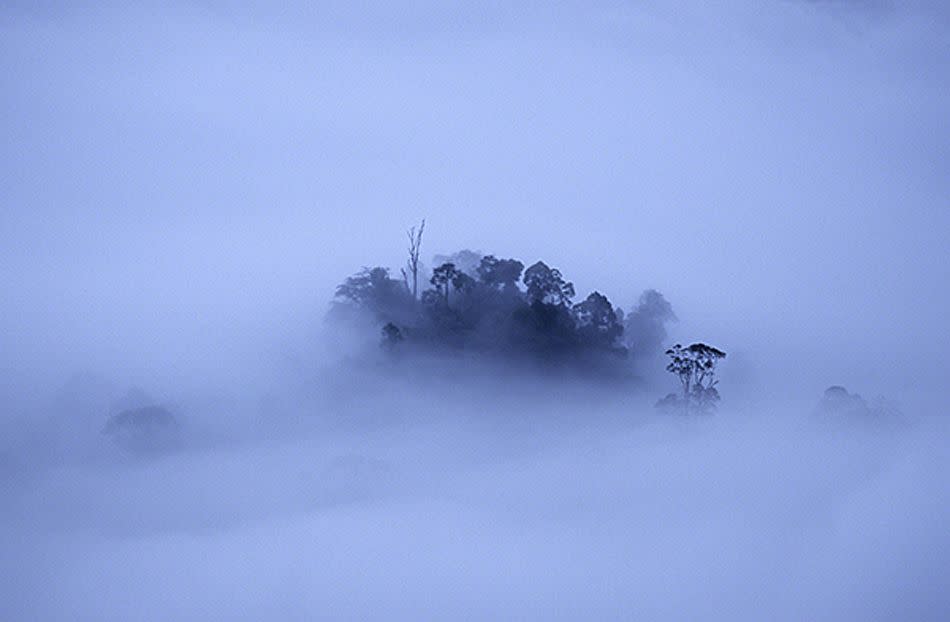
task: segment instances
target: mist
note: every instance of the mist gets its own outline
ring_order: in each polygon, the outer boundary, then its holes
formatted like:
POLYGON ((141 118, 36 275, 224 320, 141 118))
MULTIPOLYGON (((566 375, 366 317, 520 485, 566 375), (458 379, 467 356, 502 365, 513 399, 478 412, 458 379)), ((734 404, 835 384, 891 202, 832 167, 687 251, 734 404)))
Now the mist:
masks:
POLYGON ((0 521, 0 618, 5 620, 392 619, 946 619, 950 604, 941 580, 950 559, 946 390, 950 267, 949 12, 939 3, 788 1, 719 4, 513 3, 466 7, 419 1, 391 8, 345 3, 266 5, 209 2, 160 5, 9 3, 0 8, 0 521), (339 285, 364 267, 387 267, 395 280, 406 261, 406 231, 425 219, 423 288, 433 269, 465 250, 559 268, 581 299, 602 292, 640 336, 614 376, 465 349, 380 348, 380 318, 331 322, 339 285), (662 349, 695 341, 722 347, 716 412, 708 415, 669 415, 653 405, 678 387, 662 349), (658 300, 670 301, 660 321, 645 312, 658 300))

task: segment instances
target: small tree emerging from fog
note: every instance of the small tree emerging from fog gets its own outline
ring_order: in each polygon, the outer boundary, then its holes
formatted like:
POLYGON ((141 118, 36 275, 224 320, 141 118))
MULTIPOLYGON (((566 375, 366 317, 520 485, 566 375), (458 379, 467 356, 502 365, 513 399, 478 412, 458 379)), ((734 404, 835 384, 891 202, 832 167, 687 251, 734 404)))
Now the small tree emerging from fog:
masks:
POLYGON ((726 356, 725 352, 703 343, 695 343, 687 347, 676 344, 665 352, 671 361, 665 369, 677 376, 681 384, 682 395, 671 393, 657 403, 657 407, 666 410, 680 410, 685 413, 693 412, 708 413, 714 409, 720 398, 717 388, 716 369, 717 362, 726 356))

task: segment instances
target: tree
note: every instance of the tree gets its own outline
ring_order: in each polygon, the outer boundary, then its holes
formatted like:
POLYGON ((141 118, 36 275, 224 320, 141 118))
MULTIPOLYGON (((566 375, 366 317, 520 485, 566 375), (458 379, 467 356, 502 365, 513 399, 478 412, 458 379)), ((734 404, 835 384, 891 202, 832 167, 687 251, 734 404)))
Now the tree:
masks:
POLYGON ((491 288, 506 291, 512 291, 517 290, 517 283, 521 277, 524 266, 520 261, 513 259, 498 259, 491 254, 482 258, 476 270, 480 282, 491 288))
POLYGON ((398 344, 404 340, 404 337, 401 330, 393 322, 388 322, 382 329, 382 342, 381 344, 384 349, 391 350, 395 348, 398 344))
POLYGON ((825 390, 823 396, 816 409, 819 414, 827 416, 862 418, 876 418, 883 420, 899 421, 902 416, 898 407, 883 396, 879 396, 868 402, 858 393, 849 393, 843 386, 832 386, 825 390))
POLYGON ((448 255, 444 255, 438 254, 433 257, 433 265, 441 265, 447 263, 452 263, 456 269, 473 277, 477 275, 477 268, 483 256, 481 252, 468 249, 464 249, 448 255))
POLYGON ((564 281, 558 269, 548 267, 543 261, 539 261, 525 271, 523 280, 527 288, 527 295, 529 303, 539 302, 545 304, 570 306, 571 300, 575 294, 573 283, 564 281))
MULTIPOLYGON (((674 317, 669 303, 657 291, 646 291, 625 324, 624 313, 597 290, 575 304, 575 287, 556 269, 539 260, 528 268, 520 260, 467 250, 436 258, 433 271, 419 262, 421 243, 426 223, 423 219, 418 226, 408 230, 409 254, 400 278, 392 278, 384 267, 365 268, 339 285, 328 318, 382 331, 383 345, 388 348, 401 341, 413 344, 412 352, 426 347, 460 349, 504 356, 529 357, 562 365, 573 365, 586 370, 611 368, 629 352, 622 341, 631 326, 637 329, 634 341, 639 354, 664 336, 664 323, 674 317), (429 283, 418 283, 419 272, 430 275, 429 283)), ((718 399, 714 382, 703 377, 697 385, 691 378, 684 397, 704 408, 718 399)), ((617 364, 616 371, 624 373, 630 371, 617 364)))
POLYGON ((425 226, 425 218, 420 223, 418 230, 414 226, 407 231, 407 236, 409 241, 407 265, 401 272, 407 291, 410 291, 414 301, 418 298, 418 275, 420 264, 419 258, 420 254, 422 237, 425 226))
POLYGON ((180 425, 174 416, 162 406, 154 405, 144 407, 124 410, 108 418, 102 433, 110 437, 119 448, 130 453, 146 455, 165 453, 178 448, 182 442, 180 425))
POLYGON ((677 319, 671 305, 659 291, 650 289, 643 292, 640 297, 637 306, 626 316, 624 334, 627 345, 631 349, 635 356, 644 357, 652 356, 660 353, 662 344, 667 336, 666 324, 677 319))
POLYGON ((726 356, 725 352, 703 343, 695 343, 685 348, 678 344, 667 350, 666 354, 670 357, 670 362, 665 369, 677 376, 681 384, 682 395, 670 394, 656 404, 663 410, 676 409, 688 413, 692 410, 705 413, 713 410, 720 397, 717 389, 718 381, 715 376, 717 362, 726 356))
POLYGON ((446 307, 449 303, 449 293, 450 285, 459 279, 459 275, 465 274, 456 269, 454 263, 444 263, 434 269, 430 282, 436 289, 442 293, 446 307))
POLYGON ((380 267, 364 268, 358 273, 346 279, 336 290, 336 297, 349 301, 359 306, 366 307, 374 311, 381 311, 385 306, 404 301, 405 295, 400 286, 399 281, 390 278, 388 269, 380 267))
POLYGON ((576 328, 583 344, 607 348, 612 348, 623 332, 623 327, 614 308, 605 296, 595 291, 588 296, 586 300, 574 306, 572 310, 575 320, 576 328))
POLYGON ((474 289, 476 282, 473 278, 464 272, 457 271, 451 281, 453 287, 456 291, 464 294, 469 293, 474 289))
POLYGON ((386 321, 411 316, 413 302, 408 292, 400 281, 390 278, 388 269, 380 267, 364 268, 358 273, 348 278, 336 288, 335 297, 345 303, 369 311, 379 320, 386 321))

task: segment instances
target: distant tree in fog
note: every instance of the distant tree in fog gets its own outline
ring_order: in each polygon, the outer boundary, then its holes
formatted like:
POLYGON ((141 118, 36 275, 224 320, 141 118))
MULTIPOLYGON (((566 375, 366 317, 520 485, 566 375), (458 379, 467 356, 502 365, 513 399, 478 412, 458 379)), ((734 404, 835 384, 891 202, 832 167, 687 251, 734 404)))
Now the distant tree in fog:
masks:
POLYGON ((174 416, 162 406, 155 405, 121 411, 110 417, 101 432, 107 436, 122 450, 136 454, 158 454, 176 449, 182 442, 180 425, 174 416))
POLYGON ((858 393, 849 393, 844 387, 835 385, 826 389, 816 409, 820 415, 838 418, 861 420, 898 421, 902 418, 899 408, 881 395, 869 403, 858 393))
POLYGON ((393 322, 388 322, 382 329, 382 346, 387 349, 394 349, 398 344, 404 340, 404 337, 401 330, 393 322))
POLYGON ((637 306, 626 316, 624 324, 624 333, 627 346, 638 356, 651 356, 660 354, 661 345, 667 338, 666 324, 677 319, 671 305, 660 292, 653 289, 648 289, 641 294, 637 306))
POLYGON ((671 360, 665 369, 676 376, 681 384, 681 394, 670 393, 656 404, 663 410, 679 410, 685 413, 694 412, 707 413, 714 409, 720 398, 717 388, 716 369, 717 362, 725 357, 726 353, 716 348, 703 343, 694 343, 687 347, 676 344, 665 352, 671 360))

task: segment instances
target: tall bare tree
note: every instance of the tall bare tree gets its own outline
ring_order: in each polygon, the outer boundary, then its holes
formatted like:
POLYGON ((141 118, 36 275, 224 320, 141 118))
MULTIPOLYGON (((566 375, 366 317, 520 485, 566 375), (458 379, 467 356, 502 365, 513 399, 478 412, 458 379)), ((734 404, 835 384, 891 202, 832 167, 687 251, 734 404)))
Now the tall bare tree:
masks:
POLYGON ((407 232, 407 236, 409 241, 407 265, 401 271, 407 290, 411 292, 413 299, 417 299, 418 289, 418 274, 420 266, 419 258, 422 238, 425 226, 425 219, 423 219, 418 228, 414 227, 410 228, 407 232))

